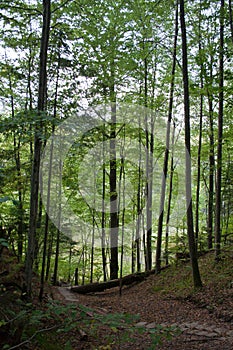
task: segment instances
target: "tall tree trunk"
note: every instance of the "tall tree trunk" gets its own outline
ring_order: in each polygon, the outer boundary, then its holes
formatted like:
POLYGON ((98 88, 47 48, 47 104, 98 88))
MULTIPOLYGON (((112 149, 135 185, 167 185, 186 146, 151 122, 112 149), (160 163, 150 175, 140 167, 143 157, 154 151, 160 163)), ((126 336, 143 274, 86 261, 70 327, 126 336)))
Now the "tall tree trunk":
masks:
MULTIPOLYGON (((204 82, 203 75, 203 71, 204 67, 201 59, 200 70, 200 91, 201 89, 200 98, 200 105, 199 126, 199 136, 198 145, 197 166, 197 177, 196 198, 195 219, 195 236, 197 248, 198 249, 199 227, 199 205, 200 193, 201 171, 201 161, 202 139, 203 117, 203 105, 204 99, 203 92, 204 82)), ((199 41, 199 52, 200 54, 202 50, 201 39, 202 32, 201 34, 201 0, 200 2, 200 12, 198 33, 199 41)))
POLYGON ((230 25, 231 35, 231 39, 233 43, 233 25, 232 10, 232 6, 231 1, 233 0, 229 0, 229 19, 230 25))
POLYGON ((167 266, 169 262, 169 253, 168 249, 169 239, 169 227, 170 219, 171 207, 173 188, 173 184, 174 166, 174 155, 173 157, 174 149, 175 131, 175 122, 173 126, 172 143, 172 153, 171 157, 170 174, 169 191, 168 200, 168 204, 166 220, 166 225, 165 244, 165 261, 167 266))
MULTIPOLYGON (((131 254, 131 273, 135 273, 136 259, 136 227, 133 227, 132 231, 132 235, 131 254)), ((136 214, 135 216, 136 206, 134 202, 133 206, 132 211, 133 209, 133 215, 132 219, 134 223, 135 222, 136 214)))
MULTIPOLYGON (((38 203, 39 181, 39 176, 40 162, 42 143, 41 137, 42 127, 42 122, 39 123, 41 124, 37 124, 35 129, 33 161, 31 179, 30 209, 30 217, 28 239, 28 245, 26 263, 25 269, 26 275, 26 293, 28 298, 31 298, 32 290, 32 276, 34 257, 35 244, 36 228, 37 219, 38 203)), ((47 58, 49 37, 50 27, 51 5, 50 0, 43 0, 43 24, 41 40, 40 55, 39 81, 38 102, 37 107, 39 115, 41 115, 45 109, 46 92, 47 84, 47 72, 46 68, 47 64, 47 58)))
MULTIPOLYGON (((33 65, 33 51, 32 47, 33 46, 29 47, 29 51, 28 70, 27 89, 27 96, 25 104, 25 111, 32 111, 33 109, 33 102, 32 83, 32 78, 31 74, 33 69, 32 63, 33 65)), ((33 144, 31 136, 30 139, 30 160, 32 164, 33 156, 33 144)), ((32 33, 32 28, 31 19, 30 22, 30 36, 32 33)), ((32 124, 30 124, 30 132, 32 136, 32 124)))
POLYGON ((221 233, 221 208, 222 204, 221 195, 222 170, 222 146, 223 124, 223 104, 224 94, 223 90, 224 84, 224 35, 224 0, 221 0, 220 15, 220 35, 219 58, 219 100, 218 123, 218 136, 217 159, 217 163, 216 186, 216 203, 215 236, 215 248, 216 260, 218 260, 220 255, 221 233))
MULTIPOLYGON (((122 191, 119 190, 119 196, 120 198, 120 193, 121 191, 122 193, 122 218, 121 223, 122 227, 121 232, 122 237, 121 238, 121 245, 120 264, 120 284, 119 293, 121 297, 122 291, 122 285, 123 269, 124 249, 124 238, 125 231, 124 227, 125 223, 125 177, 124 158, 124 149, 122 150, 121 159, 120 179, 120 184, 123 183, 122 190, 122 191)), ((124 130, 124 144, 125 142, 125 128, 124 130)), ((120 202, 119 204, 119 212, 120 210, 120 202)))
MULTIPOLYGON (((18 204, 17 218, 18 226, 17 230, 18 232, 18 236, 17 243, 18 247, 17 251, 18 259, 20 262, 22 260, 23 248, 23 212, 22 191, 21 170, 20 145, 21 147, 20 135, 18 141, 15 133, 15 131, 13 137, 14 151, 14 156, 16 168, 17 177, 18 199, 18 204)), ((15 117, 14 96, 13 91, 12 82, 10 74, 9 75, 9 86, 11 94, 11 114, 13 120, 15 117)))
POLYGON ((142 207, 141 200, 141 189, 142 185, 141 182, 142 178, 141 173, 142 153, 142 148, 141 121, 141 117, 140 115, 138 116, 139 120, 138 131, 139 149, 138 170, 138 176, 137 197, 137 201, 136 205, 137 215, 136 230, 135 237, 136 251, 136 255, 137 271, 140 272, 141 270, 141 258, 140 254, 141 240, 140 236, 141 220, 142 207))
POLYGON ((95 164, 93 164, 94 170, 93 193, 94 191, 93 198, 93 209, 90 208, 90 210, 92 214, 92 242, 91 249, 90 268, 90 283, 93 283, 94 267, 94 260, 95 242, 95 224, 96 226, 95 216, 96 198, 95 199, 96 189, 96 169, 95 164))
MULTIPOLYGON (((54 268, 53 277, 53 282, 55 286, 57 284, 58 276, 58 266, 59 262, 60 244, 60 235, 61 217, 61 209, 62 211, 61 198, 62 180, 62 167, 63 165, 61 159, 59 159, 59 175, 58 194, 58 201, 59 205, 58 212, 58 222, 56 238, 56 248, 54 268)), ((62 144, 59 146, 62 147, 62 144)))
MULTIPOLYGON (((151 159, 152 155, 150 151, 151 149, 151 141, 152 133, 150 132, 148 116, 148 111, 146 110, 145 122, 146 132, 146 178, 147 176, 146 193, 147 198, 146 205, 146 270, 150 270, 152 267, 152 248, 151 244, 152 230, 152 164, 153 160, 151 159)), ((148 68, 147 55, 144 59, 144 105, 146 109, 148 106, 148 68)), ((143 49, 145 53, 145 43, 143 40, 143 49)))
POLYGON ((164 208, 165 202, 166 186, 168 167, 169 154, 170 142, 170 138, 171 124, 173 107, 174 89, 175 78, 176 60, 177 45, 178 29, 178 1, 176 5, 175 22, 175 29, 173 49, 173 57, 171 77, 170 92, 169 106, 168 113, 167 125, 166 138, 166 148, 164 157, 163 172, 162 183, 161 188, 160 207, 158 225, 157 243, 156 252, 156 269, 157 273, 160 272, 161 266, 161 256, 162 236, 163 226, 164 208))
POLYGON ((199 135, 198 146, 197 166, 197 180, 196 195, 196 199, 195 218, 195 237, 197 249, 198 249, 199 229, 199 206, 200 192, 201 172, 201 158, 202 140, 202 136, 203 116, 203 95, 201 92, 200 111, 199 135))
POLYGON ((142 241, 143 247, 144 257, 145 269, 147 270, 148 263, 147 261, 148 257, 147 254, 146 239, 145 221, 144 215, 142 213, 142 221, 143 237, 142 241))
POLYGON ((105 128, 104 126, 103 135, 102 145, 103 161, 102 182, 102 204, 101 223, 102 232, 101 235, 101 245, 102 259, 103 273, 104 281, 108 280, 107 279, 107 273, 106 268, 107 270, 106 251, 106 234, 105 227, 106 223, 105 216, 105 192, 106 180, 106 176, 105 157, 105 149, 104 142, 105 138, 104 137, 105 132, 105 128))
MULTIPOLYGON (((53 139, 50 148, 49 171, 48 175, 47 198, 46 209, 45 228, 44 232, 43 255, 42 260, 41 279, 41 283, 40 290, 39 299, 42 300, 44 288, 45 271, 46 265, 46 259, 48 258, 48 254, 50 249, 50 245, 48 248, 48 252, 47 253, 47 248, 49 229, 50 202, 51 180, 52 169, 53 151, 53 139)), ((59 42, 58 55, 58 63, 56 71, 56 80, 55 93, 53 110, 53 114, 52 133, 54 133, 55 129, 55 120, 57 116, 57 108, 58 90, 59 80, 60 62, 61 58, 60 51, 60 44, 59 42)), ((46 277, 48 280, 49 269, 50 265, 49 261, 47 265, 46 277)), ((53 241, 52 237, 51 239, 51 243, 53 241)))
POLYGON ((111 81, 110 90, 111 110, 111 114, 110 147, 110 242, 111 246, 110 249, 111 253, 110 266, 110 279, 118 279, 118 229, 119 231, 118 224, 118 208, 117 201, 118 197, 117 192, 117 173, 116 150, 116 96, 115 92, 114 71, 114 61, 111 64, 111 81))
POLYGON ((185 135, 186 157, 186 197, 187 219, 187 227, 188 235, 189 249, 192 267, 193 279, 194 284, 194 288, 198 288, 202 286, 198 263, 193 224, 192 194, 191 171, 191 160, 190 133, 190 117, 189 94, 189 85, 188 70, 187 47, 186 30, 185 15, 184 0, 180 0, 180 18, 182 37, 182 47, 183 75, 184 97, 184 106, 185 128, 185 135))
POLYGON ((208 249, 212 249, 213 247, 213 221, 214 199, 214 171, 215 166, 214 151, 214 135, 213 114, 213 97, 211 93, 208 93, 209 115, 209 186, 208 207, 207 228, 208 238, 207 236, 208 249))

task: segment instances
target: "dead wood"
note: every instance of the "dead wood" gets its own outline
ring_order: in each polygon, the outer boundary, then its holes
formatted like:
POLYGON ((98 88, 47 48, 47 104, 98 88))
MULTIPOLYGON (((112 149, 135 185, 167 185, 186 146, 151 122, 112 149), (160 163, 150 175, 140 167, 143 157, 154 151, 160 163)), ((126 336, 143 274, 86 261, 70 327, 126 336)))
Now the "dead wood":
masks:
POLYGON ((153 270, 137 273, 132 274, 125 276, 121 279, 117 279, 111 280, 106 282, 94 283, 78 286, 73 286, 71 289, 72 292, 76 292, 82 294, 101 292, 106 291, 104 290, 109 289, 120 286, 120 285, 125 286, 130 285, 135 283, 139 283, 146 279, 149 275, 154 274, 155 274, 155 270, 153 268, 153 270))

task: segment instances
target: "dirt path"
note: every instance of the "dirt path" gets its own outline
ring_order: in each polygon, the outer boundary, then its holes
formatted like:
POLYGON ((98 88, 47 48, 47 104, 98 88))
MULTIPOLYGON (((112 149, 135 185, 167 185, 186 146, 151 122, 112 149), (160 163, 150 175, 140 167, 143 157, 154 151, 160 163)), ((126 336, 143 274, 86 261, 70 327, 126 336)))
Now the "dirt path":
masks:
MULTIPOLYGON (((92 295, 80 295, 76 293, 72 293, 69 288, 57 288, 57 291, 60 295, 62 299, 68 302, 81 304, 96 309, 100 309, 106 313, 121 313, 140 314, 140 319, 135 325, 135 327, 144 327, 150 330, 155 328, 159 325, 166 327, 171 326, 180 330, 179 335, 159 346, 155 349, 166 350, 178 349, 181 350, 199 349, 204 350, 233 350, 233 324, 217 318, 209 313, 207 309, 198 307, 191 302, 175 300, 171 298, 158 296, 156 293, 152 292, 153 275, 144 282, 129 288, 129 287, 123 289, 122 296, 119 296, 118 288, 92 295)), ((121 349, 140 349, 138 350, 148 349, 149 344, 148 339, 139 339, 136 344, 121 346, 121 349)))

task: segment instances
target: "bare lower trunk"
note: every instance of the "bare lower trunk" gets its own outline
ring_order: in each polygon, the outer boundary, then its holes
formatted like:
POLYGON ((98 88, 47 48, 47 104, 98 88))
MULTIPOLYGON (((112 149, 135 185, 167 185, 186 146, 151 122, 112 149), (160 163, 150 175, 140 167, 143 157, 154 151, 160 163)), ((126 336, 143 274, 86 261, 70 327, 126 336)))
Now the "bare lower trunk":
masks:
POLYGON ((220 31, 219 64, 219 101, 218 124, 218 138, 217 159, 217 163, 216 186, 216 198, 215 231, 215 251, 217 261, 221 251, 220 247, 221 241, 221 208, 222 204, 221 195, 222 171, 222 148, 223 126, 223 101, 224 95, 223 91, 224 83, 224 51, 223 53, 224 47, 224 0, 221 0, 220 19, 220 31))
POLYGON ((161 255, 162 237, 163 225, 164 209, 165 201, 166 185, 168 169, 169 151, 170 146, 170 142, 171 124, 173 107, 174 87, 175 80, 176 58, 177 45, 178 29, 178 2, 176 7, 175 22, 175 30, 173 50, 173 59, 171 79, 170 90, 170 95, 168 115, 167 123, 166 142, 166 148, 164 157, 163 172, 161 191, 160 204, 160 208, 158 226, 157 244, 156 251, 156 271, 159 272, 161 268, 161 255))
POLYGON ((186 157, 186 196, 187 218, 187 227, 188 235, 189 249, 192 267, 193 276, 194 288, 198 288, 202 286, 198 263, 194 232, 193 223, 192 195, 191 167, 191 157, 190 150, 191 152, 190 143, 190 118, 189 95, 189 86, 188 71, 187 48, 186 32, 185 15, 184 0, 180 0, 180 17, 182 36, 182 41, 183 75, 184 97, 184 103, 185 125, 185 135, 186 157))

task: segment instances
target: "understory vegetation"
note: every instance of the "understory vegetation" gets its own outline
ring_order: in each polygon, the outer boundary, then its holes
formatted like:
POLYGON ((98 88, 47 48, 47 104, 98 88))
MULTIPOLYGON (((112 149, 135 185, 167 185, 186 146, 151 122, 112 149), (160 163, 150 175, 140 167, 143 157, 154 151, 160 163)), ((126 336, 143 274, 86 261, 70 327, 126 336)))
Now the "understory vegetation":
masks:
MULTIPOLYGON (((2 261, 0 266, 10 266, 12 272, 7 276, 3 278, 0 291, 0 340, 2 349, 66 349, 121 349, 124 344, 128 344, 129 349, 140 336, 149 343, 147 349, 153 349, 163 341, 177 336, 181 333, 177 328, 158 325, 149 330, 142 324, 139 328, 134 326, 140 321, 140 315, 115 312, 113 308, 110 312, 97 306, 93 308, 79 304, 78 301, 74 303, 56 300, 57 295, 50 285, 46 285, 46 297, 42 303, 38 302, 37 294, 39 287, 39 280, 37 276, 33 277, 34 291, 34 297, 31 303, 23 300, 22 292, 19 287, 15 272, 19 267, 7 259, 2 261)), ((226 246, 222 254, 220 262, 216 263, 213 251, 200 257, 200 271, 205 276, 203 289, 195 292, 190 288, 192 276, 190 262, 180 261, 163 271, 158 275, 152 276, 151 287, 147 297, 153 299, 168 299, 188 301, 196 307, 207 310, 214 317, 229 322, 233 320, 232 307, 233 281, 232 265, 233 259, 233 251, 232 246, 226 246)), ((138 294, 138 300, 142 297, 138 294)))

